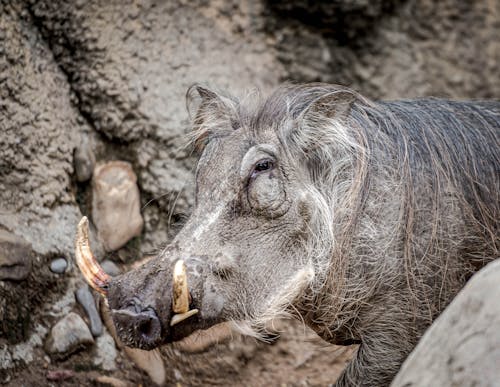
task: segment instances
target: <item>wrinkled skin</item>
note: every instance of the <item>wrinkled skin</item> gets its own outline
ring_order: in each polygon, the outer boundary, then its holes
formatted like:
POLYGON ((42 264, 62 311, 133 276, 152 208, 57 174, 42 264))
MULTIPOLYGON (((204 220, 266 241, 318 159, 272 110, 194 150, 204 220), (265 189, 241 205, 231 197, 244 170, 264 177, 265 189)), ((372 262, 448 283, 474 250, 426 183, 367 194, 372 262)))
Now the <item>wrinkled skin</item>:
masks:
POLYGON ((242 131, 235 131, 226 137, 209 141, 201 157, 196 174, 196 203, 190 218, 170 246, 155 259, 138 270, 124 275, 110 285, 109 302, 112 309, 121 309, 135 300, 134 308, 153 308, 161 321, 162 329, 161 338, 155 337, 152 341, 125 334, 121 336, 124 343, 145 348, 152 348, 164 342, 180 339, 196 329, 210 326, 221 321, 246 319, 250 316, 258 316, 285 284, 304 268, 301 262, 300 242, 306 232, 307 204, 299 183, 293 177, 288 163, 272 135, 265 138, 252 138, 242 131), (200 309, 200 313, 170 330, 171 281, 173 264, 179 259, 183 259, 187 265, 188 281, 192 299, 191 307, 200 309))

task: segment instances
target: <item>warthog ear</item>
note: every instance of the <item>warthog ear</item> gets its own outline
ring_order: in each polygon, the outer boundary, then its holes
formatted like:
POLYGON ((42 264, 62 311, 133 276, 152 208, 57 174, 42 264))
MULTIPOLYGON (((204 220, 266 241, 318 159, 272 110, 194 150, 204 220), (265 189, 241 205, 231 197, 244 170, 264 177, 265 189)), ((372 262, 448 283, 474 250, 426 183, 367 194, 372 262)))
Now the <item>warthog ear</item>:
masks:
POLYGON ((195 148, 200 152, 209 140, 210 134, 217 130, 218 132, 231 129, 236 126, 234 122, 235 103, 232 99, 196 84, 189 88, 186 94, 186 104, 188 112, 191 118, 193 131, 192 135, 195 148))
POLYGON ((315 118, 319 116, 334 119, 341 121, 345 120, 349 115, 351 110, 352 104, 356 101, 357 97, 356 93, 350 90, 340 89, 325 94, 312 101, 309 105, 303 112, 301 115, 302 119, 315 118))

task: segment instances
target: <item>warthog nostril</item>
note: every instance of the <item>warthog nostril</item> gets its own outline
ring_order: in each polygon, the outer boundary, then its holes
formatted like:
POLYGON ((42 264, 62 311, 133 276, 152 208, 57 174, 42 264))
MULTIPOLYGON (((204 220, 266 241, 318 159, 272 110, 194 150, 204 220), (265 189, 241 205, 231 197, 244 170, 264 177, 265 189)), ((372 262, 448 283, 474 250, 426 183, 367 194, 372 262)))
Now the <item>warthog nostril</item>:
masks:
POLYGON ((148 319, 140 322, 137 328, 138 333, 139 333, 144 337, 150 337, 151 333, 154 333, 155 328, 153 322, 151 318, 148 319))
POLYGON ((141 311, 137 312, 130 308, 126 309, 116 310, 113 311, 113 318, 117 328, 117 332, 121 339, 126 345, 148 349, 156 347, 161 341, 161 322, 152 308, 148 308, 141 311))

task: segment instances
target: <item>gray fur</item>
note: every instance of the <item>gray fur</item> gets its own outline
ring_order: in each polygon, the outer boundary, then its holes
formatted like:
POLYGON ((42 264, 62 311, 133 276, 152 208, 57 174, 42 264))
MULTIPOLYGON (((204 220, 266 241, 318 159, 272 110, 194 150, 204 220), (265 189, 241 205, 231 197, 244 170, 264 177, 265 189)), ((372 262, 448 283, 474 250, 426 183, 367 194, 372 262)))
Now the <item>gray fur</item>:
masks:
POLYGON ((146 272, 171 269, 172 262, 183 256, 193 273, 190 291, 201 309, 199 318, 212 321, 233 320, 242 331, 259 337, 274 318, 292 315, 302 320, 328 342, 339 344, 360 343, 357 355, 337 382, 337 386, 383 386, 388 384, 423 332, 474 272, 499 255, 500 181, 500 104, 496 102, 455 102, 432 99, 386 102, 373 102, 346 88, 322 84, 286 85, 264 100, 253 94, 242 101, 197 87, 188 90, 188 105, 192 107, 194 127, 193 140, 201 154, 196 176, 197 181, 196 204, 191 217, 173 243, 146 272), (255 173, 257 163, 272 159, 273 170, 255 173))

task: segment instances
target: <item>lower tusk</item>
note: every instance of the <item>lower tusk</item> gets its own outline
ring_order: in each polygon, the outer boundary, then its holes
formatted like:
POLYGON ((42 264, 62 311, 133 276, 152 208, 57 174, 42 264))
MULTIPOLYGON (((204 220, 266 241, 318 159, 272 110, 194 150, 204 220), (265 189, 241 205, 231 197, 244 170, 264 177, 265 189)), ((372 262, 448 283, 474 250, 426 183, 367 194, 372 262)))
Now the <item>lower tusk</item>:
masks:
POLYGON ((105 296, 107 293, 107 289, 110 279, 109 275, 100 267, 90 248, 88 233, 89 235, 88 220, 84 215, 79 223, 77 229, 77 233, 75 245, 75 252, 76 262, 83 276, 88 284, 94 289, 105 296))
POLYGON ((187 312, 173 315, 170 324, 171 327, 177 324, 194 315, 198 313, 200 311, 197 309, 192 309, 187 312))

